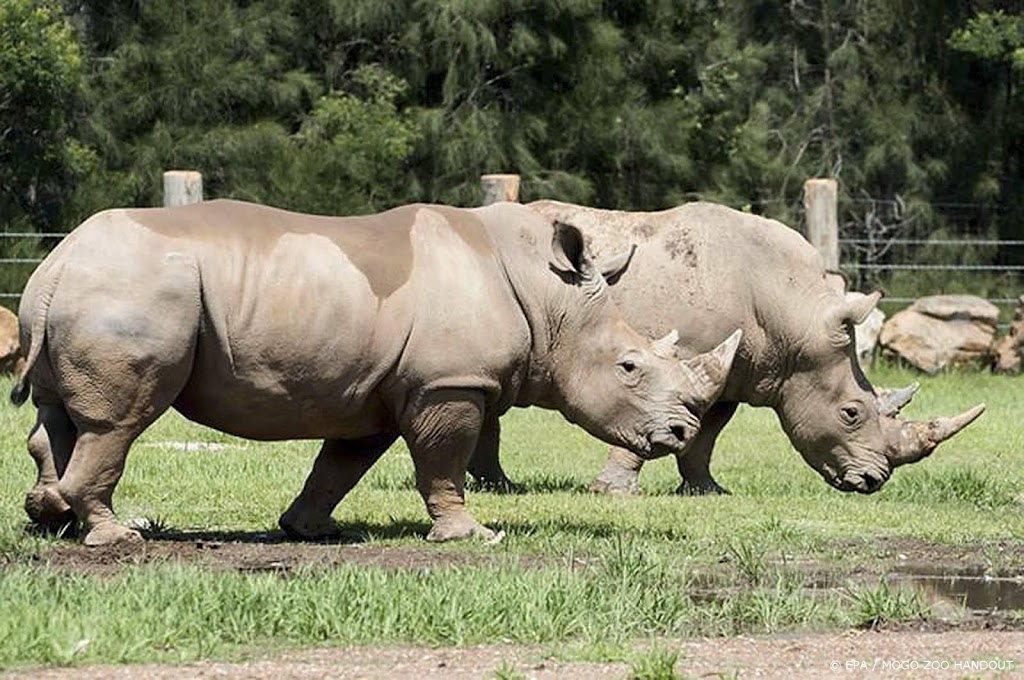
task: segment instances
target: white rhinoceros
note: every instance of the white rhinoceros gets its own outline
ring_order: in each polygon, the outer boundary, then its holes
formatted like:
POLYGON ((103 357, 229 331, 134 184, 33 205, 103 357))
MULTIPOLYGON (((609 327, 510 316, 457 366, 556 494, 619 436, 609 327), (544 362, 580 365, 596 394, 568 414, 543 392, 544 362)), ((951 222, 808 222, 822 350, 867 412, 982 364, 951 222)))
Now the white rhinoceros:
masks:
MULTIPOLYGON (((733 329, 740 328, 744 334, 723 394, 704 416, 700 432, 676 458, 682 479, 679 493, 725 493, 711 475, 709 464, 714 442, 741 402, 774 408, 795 449, 830 484, 841 491, 876 492, 897 466, 917 461, 975 419, 985 408, 980 405, 958 416, 925 422, 904 421, 895 417, 916 387, 879 396, 859 368, 851 328, 871 313, 881 294, 846 300, 841 280, 828 274, 819 253, 798 233, 779 222, 702 201, 659 212, 628 212, 594 209, 552 201, 537 201, 528 206, 546 218, 569 221, 581 229, 588 246, 598 255, 634 242, 639 245, 627 279, 614 287, 612 294, 627 321, 644 334, 677 327, 681 335, 680 350, 691 354, 707 350, 733 329)), ((643 458, 617 447, 591 488, 598 491, 634 492, 643 458)), ((498 461, 496 443, 482 440, 469 469, 485 486, 510 487, 498 461)))
POLYGON ((407 441, 414 462, 417 485, 433 521, 429 540, 495 536, 471 517, 464 506, 464 472, 481 430, 497 429, 497 417, 512 406, 534 404, 558 410, 595 436, 648 457, 679 450, 695 435, 703 410, 719 396, 739 339, 737 333, 711 353, 679 362, 670 341, 651 342, 628 327, 608 295, 606 281, 588 258, 580 232, 519 205, 506 204, 471 210, 415 204, 372 216, 342 218, 310 216, 234 201, 220 200, 177 208, 108 210, 91 217, 63 241, 36 270, 25 288, 19 312, 26 363, 11 396, 19 404, 31 393, 39 412, 27 444, 40 474, 25 503, 30 519, 47 525, 80 519, 86 545, 99 545, 140 537, 116 519, 110 503, 132 441, 170 406, 195 421, 238 436, 264 440, 313 438, 325 440, 303 490, 279 520, 288 533, 311 538, 336 530, 330 512, 399 435, 407 441))

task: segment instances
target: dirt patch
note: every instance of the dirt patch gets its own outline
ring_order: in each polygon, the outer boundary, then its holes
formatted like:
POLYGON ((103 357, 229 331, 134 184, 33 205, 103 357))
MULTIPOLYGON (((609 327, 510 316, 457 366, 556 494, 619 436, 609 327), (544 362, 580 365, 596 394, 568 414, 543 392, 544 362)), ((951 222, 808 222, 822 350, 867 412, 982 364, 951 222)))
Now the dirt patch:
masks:
MULTIPOLYGON (((835 678, 840 677, 915 678, 1018 677, 1024 667, 1024 632, 869 632, 853 631, 839 633, 656 641, 657 647, 679 653, 677 671, 691 677, 835 678)), ((222 677, 275 680, 315 678, 411 678, 428 677, 460 679, 495 677, 495 670, 510 671, 528 678, 591 679, 624 678, 631 668, 626 662, 602 663, 560 661, 551 657, 549 650, 533 646, 497 645, 465 648, 365 647, 301 650, 234 663, 207 662, 179 665, 100 666, 43 670, 7 676, 47 679, 144 678, 162 679, 222 677)), ((639 652, 652 646, 647 642, 636 644, 639 652)))
POLYGON ((396 569, 424 570, 450 566, 492 565, 503 557, 447 551, 438 546, 413 547, 339 543, 308 543, 287 541, 283 534, 253 535, 239 540, 183 536, 168 540, 148 540, 140 545, 89 548, 80 544, 59 545, 45 550, 35 557, 36 564, 78 574, 109 576, 117 574, 129 565, 186 564, 218 571, 286 573, 301 569, 329 569, 344 565, 367 566, 396 569))
MULTIPOLYGON (((286 572, 306 568, 330 568, 347 565, 416 570, 455 566, 492 566, 509 558, 501 554, 457 552, 442 546, 423 543, 423 547, 384 545, 362 542, 357 537, 319 543, 292 541, 284 533, 208 532, 197 531, 156 534, 140 545, 89 548, 71 540, 44 550, 34 558, 35 564, 80 574, 115 575, 131 564, 188 564, 221 571, 258 572, 286 572)), ((767 560, 769 566, 799 570, 807 574, 807 587, 826 587, 845 578, 865 580, 914 569, 914 564, 940 570, 945 567, 995 576, 1024 573, 1024 543, 1012 542, 959 545, 934 544, 915 540, 887 539, 869 541, 853 540, 835 545, 838 552, 872 557, 866 564, 837 568, 836 564, 812 559, 767 560)), ((708 585, 720 584, 730 572, 730 558, 724 555, 720 563, 697 571, 698 583, 706 579, 708 585)), ((558 559, 520 555, 517 560, 521 565, 531 567, 554 566, 558 559)), ((577 555, 576 566, 584 567, 592 561, 577 555)))

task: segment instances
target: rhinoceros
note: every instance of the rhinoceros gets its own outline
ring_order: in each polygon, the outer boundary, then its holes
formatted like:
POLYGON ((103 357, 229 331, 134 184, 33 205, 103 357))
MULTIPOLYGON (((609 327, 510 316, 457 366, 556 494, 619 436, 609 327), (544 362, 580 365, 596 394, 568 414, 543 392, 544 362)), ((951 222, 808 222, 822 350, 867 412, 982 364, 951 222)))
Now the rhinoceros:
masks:
MULTIPOLYGON (((678 493, 726 493, 710 473, 710 459, 716 438, 741 403, 773 408, 794 448, 830 485, 842 491, 875 492, 887 481, 895 467, 920 460, 980 415, 983 404, 955 417, 922 422, 900 420, 895 416, 917 387, 877 393, 859 367, 855 352, 853 329, 877 304, 881 293, 846 297, 841 280, 827 271, 820 255, 798 232, 778 222, 711 203, 697 202, 659 212, 626 212, 594 209, 553 201, 537 201, 528 206, 548 218, 568 221, 579 227, 595 253, 602 253, 634 240, 639 246, 627 278, 611 292, 628 322, 645 334, 675 326, 681 332, 680 351, 694 353, 706 350, 731 329, 742 328, 742 340, 723 393, 705 415, 699 432, 676 459, 682 480, 678 493)), ((590 488, 596 491, 634 492, 644 459, 626 450, 613 447, 605 467, 590 488)), ((469 468, 484 486, 506 489, 512 486, 497 459, 497 447, 482 443, 469 468)))
MULTIPOLYGON (((429 540, 496 536, 467 513, 464 496, 465 468, 481 431, 496 430, 498 416, 516 404, 553 408, 597 437, 646 457, 677 451, 695 435, 703 412, 719 395, 740 337, 736 333, 713 352, 684 361, 676 359, 671 337, 653 343, 627 326, 608 294, 602 271, 588 258, 580 231, 516 204, 466 210, 434 205, 408 205, 376 215, 344 218, 305 215, 237 201, 217 200, 183 207, 109 210, 90 217, 53 250, 28 281, 19 310, 26 363, 10 396, 19 404, 31 394, 39 412, 27 442, 38 469, 38 482, 25 498, 29 518, 46 526, 79 519, 87 546, 140 540, 139 534, 117 520, 110 502, 133 440, 171 406, 193 421, 239 436, 259 440, 324 439, 303 489, 278 521, 289 534, 312 538, 336 531, 331 511, 399 435, 412 453, 417 486, 432 519, 429 540)), ((627 263, 620 256, 604 274, 616 276, 627 263)))

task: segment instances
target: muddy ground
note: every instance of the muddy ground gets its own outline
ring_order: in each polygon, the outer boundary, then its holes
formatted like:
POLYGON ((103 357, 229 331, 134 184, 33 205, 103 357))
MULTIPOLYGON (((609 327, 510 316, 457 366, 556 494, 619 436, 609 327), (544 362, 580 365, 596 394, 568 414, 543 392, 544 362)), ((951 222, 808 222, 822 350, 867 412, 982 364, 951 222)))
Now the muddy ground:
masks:
MULTIPOLYGON (((659 641, 659 646, 680 652, 679 671, 689 677, 825 677, 1024 677, 1024 620, 997 612, 978 611, 966 616, 951 609, 947 618, 938 607, 936 619, 911 624, 883 625, 880 630, 659 641)), ((624 678, 630 670, 627 663, 564 662, 549 656, 550 647, 495 645, 469 648, 371 647, 295 650, 273 654, 257 652, 245 663, 206 662, 183 665, 110 666, 45 670, 8 676, 46 678, 148 678, 213 677, 285 679, 290 678, 491 678, 499 668, 530 678, 624 678)), ((75 573, 112 576, 131 563, 189 563, 218 571, 286 573, 302 567, 329 568, 343 564, 402 569, 424 569, 455 565, 485 564, 494 559, 486 555, 447 552, 428 547, 294 543, 279 534, 230 534, 184 533, 149 540, 142 547, 90 549, 72 542, 50 548, 36 557, 38 564, 75 573)), ((850 542, 848 548, 877 556, 872 567, 841 575, 868 580, 924 565, 930 569, 985 572, 994 550, 1001 565, 1024 565, 1024 546, 1017 544, 962 546, 932 545, 914 541, 887 541, 883 543, 850 542)), ((809 574, 818 574, 829 565, 804 564, 809 574)))

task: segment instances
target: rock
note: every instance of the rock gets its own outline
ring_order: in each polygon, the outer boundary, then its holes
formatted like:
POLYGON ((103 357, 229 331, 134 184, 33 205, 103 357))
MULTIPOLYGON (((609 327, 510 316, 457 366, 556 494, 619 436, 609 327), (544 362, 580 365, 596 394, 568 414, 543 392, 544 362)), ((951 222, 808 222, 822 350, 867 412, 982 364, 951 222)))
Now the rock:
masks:
POLYGON ((19 329, 17 316, 5 307, 0 307, 0 373, 11 373, 19 362, 19 329))
POLYGON ((966 295, 939 295, 920 298, 908 308, 894 315, 884 324, 878 340, 887 355, 900 357, 921 370, 933 374, 947 368, 957 367, 973 363, 987 364, 991 356, 999 309, 982 298, 966 295))
POLYGON ((1024 355, 1024 294, 1018 300, 1008 335, 998 339, 993 346, 994 362, 993 370, 998 373, 1016 374, 1021 372, 1022 362, 1022 355, 1024 355))

